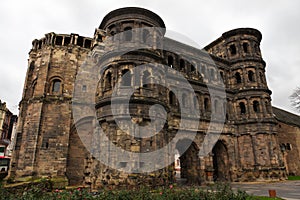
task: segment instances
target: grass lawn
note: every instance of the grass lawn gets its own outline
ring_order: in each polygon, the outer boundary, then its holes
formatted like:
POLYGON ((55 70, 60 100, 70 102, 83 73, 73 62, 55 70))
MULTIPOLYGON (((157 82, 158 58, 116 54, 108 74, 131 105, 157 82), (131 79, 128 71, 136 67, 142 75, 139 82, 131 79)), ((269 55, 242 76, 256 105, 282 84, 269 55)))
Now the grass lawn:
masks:
POLYGON ((288 176, 288 180, 300 180, 300 176, 288 176))

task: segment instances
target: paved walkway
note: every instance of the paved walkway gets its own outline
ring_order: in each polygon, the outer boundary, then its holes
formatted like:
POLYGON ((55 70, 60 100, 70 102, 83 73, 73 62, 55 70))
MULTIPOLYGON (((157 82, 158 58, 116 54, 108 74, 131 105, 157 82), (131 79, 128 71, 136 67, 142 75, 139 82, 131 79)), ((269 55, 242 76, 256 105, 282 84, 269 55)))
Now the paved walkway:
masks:
POLYGON ((252 194, 258 196, 269 196, 269 195, 268 191, 271 189, 276 190, 277 197, 280 197, 287 200, 300 200, 300 181, 282 181, 284 182, 268 183, 232 183, 232 188, 237 189, 235 190, 240 189, 245 191, 249 194, 252 194))

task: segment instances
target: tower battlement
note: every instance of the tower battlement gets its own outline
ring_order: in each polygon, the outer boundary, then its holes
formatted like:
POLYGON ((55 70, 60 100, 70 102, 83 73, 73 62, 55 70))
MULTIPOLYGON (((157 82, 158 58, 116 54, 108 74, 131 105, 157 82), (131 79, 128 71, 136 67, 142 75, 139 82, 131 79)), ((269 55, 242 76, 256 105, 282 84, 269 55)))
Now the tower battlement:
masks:
POLYGON ((46 46, 67 46, 65 47, 72 46, 76 46, 81 47, 87 49, 91 49, 93 40, 92 38, 81 36, 77 34, 71 33, 73 34, 57 34, 53 32, 49 33, 44 35, 46 36, 40 39, 36 39, 32 41, 32 49, 33 51, 41 49, 45 47, 46 46))

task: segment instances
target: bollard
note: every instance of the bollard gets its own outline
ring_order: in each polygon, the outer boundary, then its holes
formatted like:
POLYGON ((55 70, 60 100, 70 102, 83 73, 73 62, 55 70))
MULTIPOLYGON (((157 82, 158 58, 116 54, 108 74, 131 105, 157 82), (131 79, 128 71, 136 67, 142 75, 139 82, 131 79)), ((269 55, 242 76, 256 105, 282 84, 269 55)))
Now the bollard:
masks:
POLYGON ((269 190, 269 197, 271 197, 275 198, 276 196, 276 190, 269 190))

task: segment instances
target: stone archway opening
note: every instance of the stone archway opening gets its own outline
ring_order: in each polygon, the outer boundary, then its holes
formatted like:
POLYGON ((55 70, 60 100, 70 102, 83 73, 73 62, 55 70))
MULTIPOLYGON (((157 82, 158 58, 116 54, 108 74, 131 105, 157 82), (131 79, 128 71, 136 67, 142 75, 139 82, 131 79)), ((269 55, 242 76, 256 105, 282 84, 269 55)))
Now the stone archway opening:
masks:
POLYGON ((191 141, 187 139, 182 139, 184 140, 179 140, 176 145, 175 161, 176 179, 177 183, 182 184, 200 184, 200 164, 199 153, 199 149, 195 142, 190 143, 192 142, 191 141), (182 152, 182 147, 187 145, 187 144, 191 143, 187 150, 184 152, 182 152))
POLYGON ((216 181, 226 182, 231 180, 230 173, 229 161, 227 148, 225 144, 221 141, 218 141, 215 145, 212 151, 213 155, 213 165, 214 171, 213 180, 216 181))

